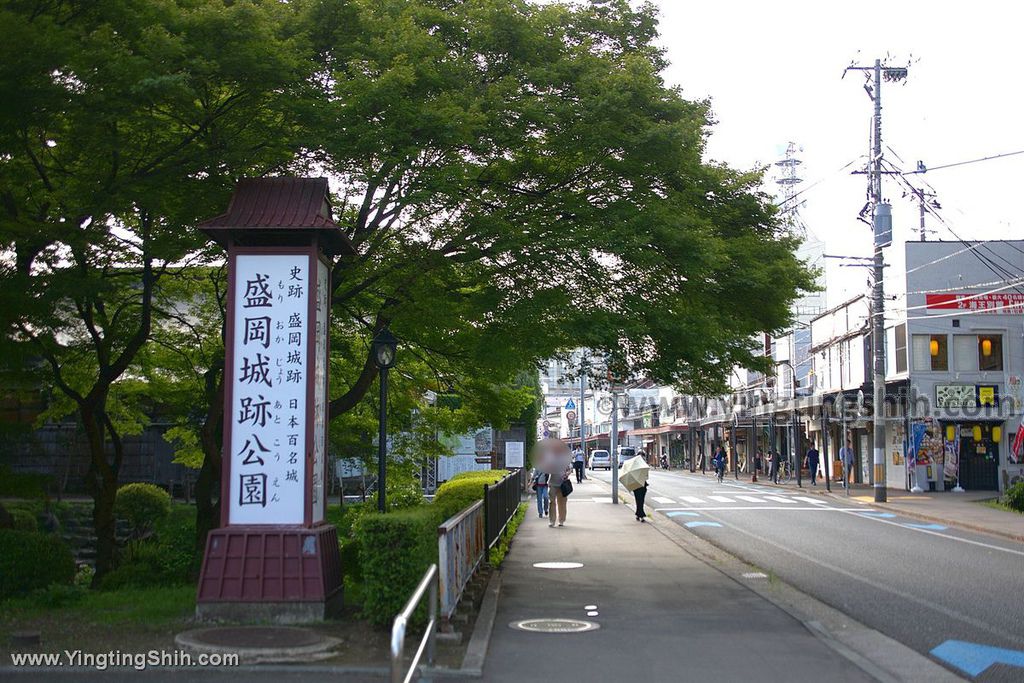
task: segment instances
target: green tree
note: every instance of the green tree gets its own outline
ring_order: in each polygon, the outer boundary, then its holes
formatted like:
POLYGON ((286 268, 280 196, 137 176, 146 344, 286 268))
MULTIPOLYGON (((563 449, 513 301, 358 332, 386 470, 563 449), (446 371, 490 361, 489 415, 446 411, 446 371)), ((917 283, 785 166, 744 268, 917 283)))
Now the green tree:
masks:
POLYGON ((97 582, 112 566, 114 543, 113 505, 123 453, 122 433, 116 419, 129 371, 152 332, 161 283, 168 270, 196 259, 207 245, 190 227, 223 202, 237 175, 265 173, 295 161, 291 103, 312 77, 292 20, 297 10, 281 3, 166 0, 115 0, 99 2, 16 0, 0 8, 6 38, 0 46, 0 234, 5 256, 0 267, 0 314, 6 363, 41 363, 43 377, 79 416, 91 454, 89 477, 95 502, 93 520, 97 536, 97 582))
POLYGON ((756 364, 752 336, 786 325, 790 301, 811 282, 792 252, 798 241, 776 222, 769 198, 757 191, 760 174, 739 172, 702 160, 712 121, 708 102, 689 101, 663 82, 664 54, 655 44, 658 21, 650 4, 634 9, 624 0, 540 5, 522 0, 325 0, 314 7, 313 39, 329 77, 314 149, 340 181, 343 226, 359 252, 336 262, 334 304, 343 335, 363 338, 349 358, 352 379, 332 399, 332 416, 350 410, 371 387, 376 372, 364 342, 385 324, 433 364, 447 358, 467 375, 507 377, 568 346, 619 353, 631 372, 696 390, 721 386, 729 367, 756 364))

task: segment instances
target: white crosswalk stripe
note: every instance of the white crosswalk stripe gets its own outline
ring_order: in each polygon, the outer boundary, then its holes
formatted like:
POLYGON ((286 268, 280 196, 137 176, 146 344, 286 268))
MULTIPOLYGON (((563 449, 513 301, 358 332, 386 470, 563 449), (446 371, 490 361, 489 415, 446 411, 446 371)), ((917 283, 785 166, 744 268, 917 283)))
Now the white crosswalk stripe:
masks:
POLYGON ((674 499, 660 496, 656 496, 652 498, 656 502, 662 504, 673 504, 676 502, 674 499))
POLYGON ((793 499, 801 501, 816 504, 823 505, 828 503, 820 498, 814 498, 803 496, 794 496, 793 499))
POLYGON ((763 499, 751 496, 741 495, 735 496, 741 500, 756 503, 763 503, 764 501, 763 499))
POLYGON ((696 504, 700 504, 704 502, 702 498, 694 496, 680 496, 680 501, 684 502, 696 504))
POLYGON ((782 496, 774 495, 769 496, 765 496, 766 499, 775 502, 779 502, 789 504, 796 504, 796 501, 782 496))
POLYGON ((707 497, 712 500, 717 502, 730 503, 735 502, 734 500, 725 496, 720 496, 712 495, 707 497))

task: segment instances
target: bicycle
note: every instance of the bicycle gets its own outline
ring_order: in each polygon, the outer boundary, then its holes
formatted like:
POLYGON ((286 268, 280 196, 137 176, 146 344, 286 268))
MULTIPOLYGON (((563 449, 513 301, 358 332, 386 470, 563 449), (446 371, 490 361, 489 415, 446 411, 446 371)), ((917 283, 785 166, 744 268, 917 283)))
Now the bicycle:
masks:
POLYGON ((717 466, 716 469, 716 474, 718 482, 722 483, 724 479, 725 467, 723 466, 717 466))
POLYGON ((778 471, 777 480, 780 483, 789 483, 793 477, 793 469, 790 461, 787 459, 780 462, 778 471))

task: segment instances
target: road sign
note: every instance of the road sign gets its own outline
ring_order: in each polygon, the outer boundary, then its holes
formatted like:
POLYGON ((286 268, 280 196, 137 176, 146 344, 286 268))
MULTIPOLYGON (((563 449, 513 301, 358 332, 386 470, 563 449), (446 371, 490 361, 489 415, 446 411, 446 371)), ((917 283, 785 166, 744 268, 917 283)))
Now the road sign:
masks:
POLYGON ((565 409, 570 411, 576 409, 576 406, 573 400, 573 399, 570 398, 566 403, 565 405, 565 409))
POLYGON ((572 423, 576 421, 577 416, 575 411, 569 410, 566 414, 566 418, 568 422, 572 423))

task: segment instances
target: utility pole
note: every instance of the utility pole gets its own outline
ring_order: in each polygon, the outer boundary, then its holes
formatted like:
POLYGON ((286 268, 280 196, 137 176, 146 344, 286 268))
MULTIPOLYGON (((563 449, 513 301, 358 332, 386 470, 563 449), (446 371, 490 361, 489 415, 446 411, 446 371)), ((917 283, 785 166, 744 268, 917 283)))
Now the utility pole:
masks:
POLYGON ((580 450, 583 452, 584 462, 583 468, 585 477, 587 459, 587 454, 585 444, 586 435, 585 434, 585 412, 584 403, 585 381, 587 369, 587 362, 583 352, 581 349, 581 362, 580 385, 579 395, 578 418, 580 441, 580 450))
POLYGON ((887 501, 885 453, 885 353, 883 272, 884 268, 883 249, 891 243, 892 224, 891 205, 883 201, 881 184, 882 174, 882 135, 881 114, 882 110, 881 89, 882 78, 893 83, 907 77, 907 68, 882 67, 881 60, 876 59, 872 67, 849 66, 847 70, 871 72, 872 88, 865 84, 865 88, 874 104, 872 157, 869 169, 869 187, 872 207, 874 244, 872 312, 872 345, 874 361, 873 376, 874 405, 873 410, 873 437, 874 502, 883 502, 887 501))
POLYGON ((612 491, 612 504, 618 504, 618 419, 617 415, 618 411, 616 387, 612 379, 611 392, 612 410, 610 444, 611 450, 610 459, 612 471, 611 477, 612 491))

